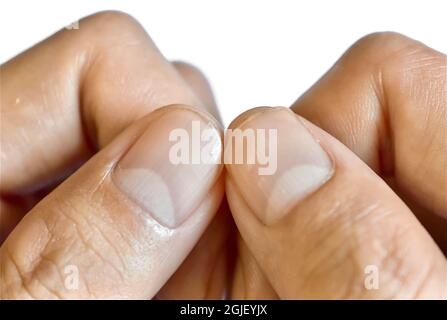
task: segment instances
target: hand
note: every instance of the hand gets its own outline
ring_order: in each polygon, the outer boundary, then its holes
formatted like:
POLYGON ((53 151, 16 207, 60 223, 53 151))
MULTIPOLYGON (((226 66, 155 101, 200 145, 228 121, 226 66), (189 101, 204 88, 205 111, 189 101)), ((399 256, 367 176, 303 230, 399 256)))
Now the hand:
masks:
MULTIPOLYGON (((200 167, 207 183, 190 178, 190 170, 169 170, 166 159, 159 160, 167 146, 156 136, 196 120, 216 133, 216 142, 221 129, 212 116, 199 110, 206 109, 217 118, 217 111, 207 83, 199 72, 187 65, 167 63, 139 25, 124 14, 102 13, 81 21, 79 30, 63 31, 2 66, 2 86, 1 231, 5 237, 14 229, 0 249, 2 280, 1 297, 68 298, 151 298, 157 293, 159 298, 220 298, 231 271, 227 269, 231 251, 232 226, 225 204, 219 208, 223 193, 221 165, 200 167), (80 276, 79 288, 73 290, 65 283, 74 266, 80 276), (166 199, 165 184, 176 196, 166 199), (180 199, 190 189, 198 191, 191 196, 180 199), (182 264, 184 259, 201 235, 198 243, 182 264), (153 200, 164 199, 160 206, 153 200), (219 213, 205 230, 218 209, 219 213)), ((279 129, 278 175, 284 160, 301 160, 305 149, 305 162, 327 170, 292 170, 302 182, 303 175, 313 171, 306 189, 281 177, 288 187, 286 192, 262 193, 278 190, 276 182, 256 176, 247 182, 253 167, 228 165, 227 192, 230 204, 241 235, 237 238, 239 249, 230 296, 248 298, 333 297, 445 297, 446 269, 445 258, 401 199, 407 203, 441 247, 445 240, 445 215, 445 149, 435 149, 445 146, 445 56, 403 37, 387 35, 365 38, 345 56, 333 70, 296 103, 293 109, 328 132, 332 137, 303 119, 305 130, 287 111, 275 109, 254 110, 236 120, 231 126, 269 126, 279 129), (409 156, 407 149, 423 150, 424 143, 405 139, 405 133, 411 130, 412 136, 426 143, 423 156, 429 155, 431 167, 418 164, 417 156, 409 156), (366 290, 364 269, 376 265, 380 278, 378 290, 366 290), (280 135, 294 132, 301 149, 287 148, 285 157, 280 135), (416 106, 421 99, 428 108, 404 114, 401 106, 416 106), (428 111, 427 128, 415 119, 418 112, 428 111), (424 175, 407 177, 412 165, 425 169, 424 175), (368 169, 367 164, 394 188, 394 193, 368 169), (271 202, 263 211, 258 219, 253 209, 271 202), (434 184, 411 185, 425 176, 434 184), (262 192, 246 198, 245 190, 257 191, 253 184, 262 192), (364 163, 333 138, 347 145, 364 163), (433 143, 427 143, 426 134, 435 135, 433 143), (389 148, 400 140, 403 149, 389 148), (373 90, 386 88, 387 96, 373 90), (311 181, 320 174, 321 185, 311 181), (312 142, 312 136, 320 140, 321 146, 312 142)))
POLYGON ((265 128, 277 129, 277 172, 272 176, 259 176, 258 165, 227 165, 226 192, 231 210, 241 236, 237 242, 240 249, 232 297, 259 298, 415 298, 447 298, 447 263, 445 254, 447 247, 447 56, 403 36, 385 33, 365 37, 348 50, 332 69, 292 106, 292 111, 282 108, 261 108, 248 111, 233 122, 230 128, 250 129, 265 128))
MULTIPOLYGON (((221 126, 205 110, 218 117, 210 89, 200 72, 187 65, 167 62, 138 23, 123 13, 105 12, 80 20, 79 30, 63 30, 1 66, 2 87, 1 120, 1 209, 0 213, 2 241, 8 235, 0 250, 1 284, 1 298, 151 298, 158 292, 194 246, 216 213, 223 197, 222 165, 172 167, 167 158, 168 134, 171 129, 182 128, 190 132, 190 122, 194 120, 210 130, 212 140, 219 152, 221 126)), ((213 280, 215 270, 209 265, 193 276, 196 287, 190 289, 191 296, 221 296, 226 272, 220 267, 215 287, 208 290, 203 284, 213 280)), ((202 236, 208 239, 206 248, 196 248, 189 261, 194 265, 218 255, 225 233, 225 224, 220 223, 218 230, 213 229, 202 236)), ((226 219, 221 213, 215 220, 221 222, 226 219)), ((174 279, 168 282, 171 288, 177 286, 174 279)))

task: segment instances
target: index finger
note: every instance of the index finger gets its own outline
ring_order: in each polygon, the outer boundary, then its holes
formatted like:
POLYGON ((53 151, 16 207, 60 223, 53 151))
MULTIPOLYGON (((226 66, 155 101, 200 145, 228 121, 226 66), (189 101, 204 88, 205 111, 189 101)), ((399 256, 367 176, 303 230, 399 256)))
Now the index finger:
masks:
POLYGON ((389 182, 398 193, 412 207, 413 211, 429 230, 443 249, 447 249, 447 152, 447 56, 428 47, 419 42, 395 33, 380 33, 367 36, 355 43, 322 78, 293 104, 292 109, 299 114, 324 129, 345 144, 372 168, 389 182))
POLYGON ((61 31, 1 66, 2 86, 1 121, 1 155, 0 190, 2 194, 13 194, 36 189, 69 171, 108 143, 133 121, 164 105, 177 104, 195 105, 205 109, 204 103, 198 98, 175 68, 162 55, 140 24, 130 16, 119 12, 102 12, 80 20, 78 29, 61 31))

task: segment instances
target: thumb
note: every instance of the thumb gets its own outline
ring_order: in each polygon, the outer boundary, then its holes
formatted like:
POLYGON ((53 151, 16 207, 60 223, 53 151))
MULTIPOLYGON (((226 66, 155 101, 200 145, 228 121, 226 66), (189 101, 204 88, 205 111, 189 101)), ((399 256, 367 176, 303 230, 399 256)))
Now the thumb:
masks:
POLYGON ((232 213, 242 237, 273 287, 281 298, 378 298, 447 297, 447 266, 445 258, 428 234, 406 206, 381 179, 350 151, 334 138, 285 108, 262 108, 249 111, 234 121, 226 141, 225 160, 227 170, 226 187, 227 196, 232 213), (238 155, 238 141, 245 141, 245 163, 239 164, 229 161, 227 153, 238 155), (257 150, 252 150, 250 141, 256 141, 257 150), (250 159, 256 155, 257 162, 250 164, 250 159))
POLYGON ((208 115, 183 106, 176 105, 159 109, 135 123, 86 163, 83 167, 45 198, 25 216, 0 249, 0 264, 2 271, 2 298, 152 298, 188 254, 217 210, 223 196, 223 184, 220 177, 222 167, 220 163, 221 146, 220 129, 208 115), (193 122, 200 124, 200 129, 207 132, 207 146, 212 149, 205 164, 172 164, 170 154, 173 145, 171 132, 180 133, 182 138, 190 137, 193 122))

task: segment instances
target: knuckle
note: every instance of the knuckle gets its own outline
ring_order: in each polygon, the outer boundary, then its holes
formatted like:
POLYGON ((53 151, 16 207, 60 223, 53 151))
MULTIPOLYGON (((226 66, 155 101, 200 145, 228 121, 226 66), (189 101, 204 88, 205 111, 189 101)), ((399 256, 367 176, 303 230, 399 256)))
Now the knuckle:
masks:
POLYGON ((6 299, 37 299, 47 297, 42 293, 48 291, 35 275, 34 271, 30 270, 16 259, 15 255, 5 247, 1 255, 1 266, 4 271, 2 282, 2 288, 0 298, 1 300, 6 299))
POLYGON ((2 250, 0 259, 2 267, 5 271, 4 277, 5 285, 5 289, 2 295, 16 299, 61 298, 52 288, 55 284, 60 285, 58 278, 60 271, 54 260, 51 256, 46 255, 45 250, 48 246, 52 238, 52 232, 50 227, 45 219, 39 219, 31 222, 33 226, 28 232, 22 233, 21 238, 14 238, 10 241, 6 243, 2 250))
POLYGON ((431 279, 437 276, 435 271, 436 263, 429 254, 424 253, 425 258, 422 263, 418 260, 417 256, 412 255, 408 248, 414 238, 410 228, 407 228, 394 233, 393 236, 383 245, 386 245, 386 250, 378 264, 381 275, 381 283, 386 293, 385 296, 396 298, 412 299, 424 296, 431 293, 430 291, 434 292, 430 286, 431 279))
POLYGON ((414 40, 396 32, 377 32, 365 36, 358 40, 348 51, 348 56, 355 56, 364 61, 369 65, 375 66, 384 71, 389 70, 396 70, 417 72, 428 70, 431 72, 435 71, 434 77, 441 75, 436 70, 445 73, 447 58, 445 55, 430 48, 418 41, 414 40))
POLYGON ((86 18, 86 22, 96 27, 101 26, 108 30, 107 28, 111 28, 112 30, 120 28, 131 28, 140 27, 139 22, 132 16, 126 13, 121 11, 116 11, 110 10, 108 11, 102 11, 94 14, 86 18))
POLYGON ((406 274, 402 273, 401 267, 407 263, 402 238, 406 238, 404 230, 400 229, 399 234, 393 234, 388 226, 393 218, 392 212, 378 203, 372 203, 364 206, 364 201, 354 202, 350 198, 332 209, 330 216, 323 227, 315 230, 327 240, 318 240, 317 244, 312 246, 311 254, 307 259, 308 263, 306 267, 306 283, 313 286, 321 284, 322 295, 329 286, 332 293, 343 299, 376 297, 381 296, 397 296, 396 289, 402 287, 406 280, 406 274), (374 267, 380 275, 378 279, 379 288, 372 290, 365 285, 365 280, 369 274, 368 270, 370 266, 374 267))
POLYGON ((139 39, 147 35, 144 29, 136 19, 130 15, 126 13, 118 11, 102 11, 87 17, 81 21, 79 26, 80 34, 79 40, 86 42, 90 45, 92 43, 97 46, 102 47, 112 47, 116 44, 131 42, 136 39, 139 39))
POLYGON ((416 41, 405 36, 401 34, 393 32, 375 32, 377 33, 372 33, 365 36, 356 41, 350 50, 353 51, 358 51, 365 55, 369 56, 382 58, 387 56, 393 53, 393 52, 401 50, 410 46, 417 43, 416 41))
POLYGON ((351 266, 355 266, 353 279, 359 279, 351 282, 347 287, 348 296, 352 297, 358 295, 365 297, 413 298, 424 291, 430 276, 434 274, 431 272, 434 262, 428 253, 424 253, 425 258, 423 263, 418 262, 418 255, 413 254, 410 249, 418 246, 420 241, 414 235, 414 226, 410 221, 400 220, 395 228, 391 227, 392 221, 396 221, 396 216, 392 211, 385 209, 380 205, 367 210, 363 217, 357 218, 355 235, 356 241, 348 260, 351 266), (364 281, 368 275, 367 271, 369 266, 376 268, 378 277, 376 291, 366 287, 364 281), (360 284, 360 290, 353 290, 355 283, 360 284))
POLYGON ((362 37, 356 41, 355 45, 362 46, 371 47, 379 47, 385 44, 396 43, 404 43, 412 40, 405 36, 396 32, 386 31, 384 32, 376 32, 368 34, 362 37))

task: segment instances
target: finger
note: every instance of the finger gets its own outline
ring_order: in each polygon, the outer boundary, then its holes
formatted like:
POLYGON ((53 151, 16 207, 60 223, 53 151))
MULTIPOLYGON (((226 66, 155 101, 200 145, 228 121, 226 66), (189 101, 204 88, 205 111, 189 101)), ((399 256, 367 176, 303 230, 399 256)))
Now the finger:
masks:
POLYGON ((1 66, 2 86, 1 121, 1 155, 0 190, 2 194, 17 194, 32 190, 70 173, 99 148, 103 147, 132 122, 161 106, 177 103, 201 106, 201 102, 171 64, 166 61, 139 23, 127 15, 119 12, 103 12, 80 20, 78 30, 63 30, 1 66))
POLYGON ((0 200, 0 246, 4 240, 18 223, 23 216, 24 212, 28 211, 32 206, 27 199, 23 199, 16 197, 9 197, 11 198, 0 200))
POLYGON ((183 62, 173 62, 173 65, 189 86, 197 97, 202 101, 204 108, 216 118, 220 122, 222 122, 211 87, 208 81, 203 73, 193 65, 183 62))
POLYGON ((183 106, 173 106, 158 110, 137 122, 91 159, 29 212, 14 230, 0 249, 0 263, 2 270, 2 298, 151 298, 161 287, 178 267, 197 241, 218 208, 223 196, 223 186, 219 177, 222 169, 220 164, 221 144, 219 128, 210 116, 183 106), (175 164, 169 160, 173 143, 168 140, 174 129, 191 137, 193 121, 200 126, 199 136, 208 137, 200 164, 175 164), (77 270, 79 279, 76 287, 67 286, 65 272, 67 267, 77 270))
POLYGON ((279 298, 251 252, 247 247, 245 243, 239 235, 238 238, 238 256, 236 261, 231 291, 230 295, 231 299, 240 300, 273 300, 279 298))
POLYGON ((413 198, 421 206, 446 218, 447 210, 447 56, 411 39, 395 33, 380 33, 367 36, 359 41, 346 52, 333 68, 293 105, 292 109, 328 132, 346 145, 379 174, 392 178, 399 193, 404 196, 413 198))
MULTIPOLYGON (((266 155, 269 161, 239 164, 226 164, 228 174, 226 192, 231 210, 242 237, 280 298, 411 298, 417 297, 442 298, 447 296, 447 267, 445 258, 428 234, 401 200, 390 190, 388 186, 348 149, 320 129, 301 119, 286 108, 259 109, 255 109, 237 119, 230 127, 241 129, 248 136, 256 134, 263 137, 258 129, 272 129, 271 133, 266 133, 266 150, 256 149, 257 154, 266 155), (371 290, 365 283, 365 272, 371 266, 377 268, 380 276, 377 290, 371 290)), ((237 134, 230 132, 226 142, 225 157, 229 148, 238 148, 237 142, 233 146, 227 141, 237 134)), ((248 143, 244 150, 247 155, 253 154, 253 146, 248 143)))
MULTIPOLYGON (((231 253, 234 224, 225 200, 218 212, 194 248, 182 264, 169 280, 157 294, 157 299, 220 299, 225 296, 227 288, 227 284, 231 268, 233 251, 231 253)), ((174 66, 195 94, 202 102, 207 111, 211 113, 216 119, 220 119, 218 109, 215 103, 210 85, 203 74, 195 67, 189 64, 182 62, 173 62, 174 66)))
MULTIPOLYGON (((178 73, 181 75, 186 84, 192 91, 200 102, 199 107, 204 109, 213 115, 216 119, 220 119, 219 113, 214 101, 212 90, 205 77, 198 68, 183 62, 174 62, 173 65, 178 73)), ((0 245, 24 215, 34 205, 41 200, 42 196, 33 194, 35 195, 25 197, 11 196, 3 197, 0 201, 1 210, 0 211, 0 245)), ((44 196, 60 182, 56 180, 53 185, 48 186, 44 192, 40 192, 44 196)), ((154 73, 148 72, 148 78, 152 77, 154 73)), ((9 152, 5 155, 5 162, 8 158, 9 152)), ((191 99, 190 97, 185 97, 185 102, 191 99)), ((101 121, 98 125, 102 126, 101 121)), ((49 115, 41 115, 44 117, 49 115)))
POLYGON ((182 264, 171 277, 157 295, 157 299, 221 299, 225 297, 231 273, 233 248, 232 241, 233 237, 232 218, 225 200, 223 205, 219 208, 218 212, 194 248, 182 264))

